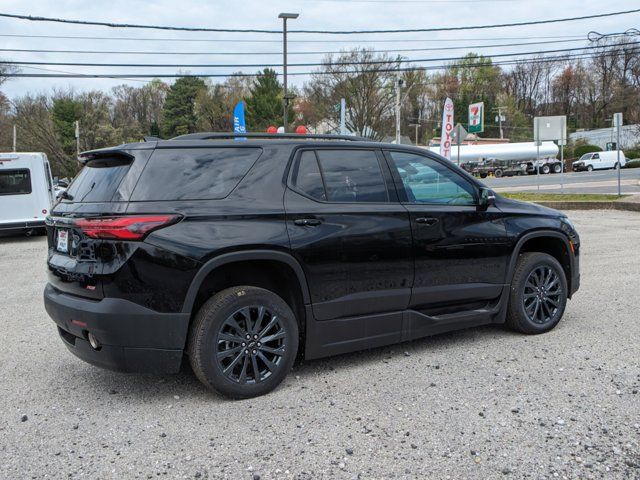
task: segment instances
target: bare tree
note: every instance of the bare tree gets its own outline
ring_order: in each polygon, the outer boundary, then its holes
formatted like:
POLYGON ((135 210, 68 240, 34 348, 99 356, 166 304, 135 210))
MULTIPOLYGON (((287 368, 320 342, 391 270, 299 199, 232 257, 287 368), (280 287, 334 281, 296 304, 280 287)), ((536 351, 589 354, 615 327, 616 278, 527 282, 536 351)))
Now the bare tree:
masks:
POLYGON ((399 63, 386 55, 378 55, 367 49, 358 49, 335 56, 326 57, 320 70, 312 76, 311 80, 304 89, 307 98, 316 108, 316 116, 323 119, 336 130, 339 123, 339 106, 341 98, 345 98, 347 107, 346 116, 346 125, 349 130, 365 136, 380 139, 391 132, 390 128, 395 94, 394 84, 399 63))

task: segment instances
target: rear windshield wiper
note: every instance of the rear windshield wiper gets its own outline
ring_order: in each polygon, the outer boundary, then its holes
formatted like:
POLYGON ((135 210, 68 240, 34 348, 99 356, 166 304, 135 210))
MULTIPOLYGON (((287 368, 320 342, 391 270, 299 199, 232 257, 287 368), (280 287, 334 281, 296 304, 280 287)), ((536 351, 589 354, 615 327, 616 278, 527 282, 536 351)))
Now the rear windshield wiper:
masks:
POLYGON ((60 194, 60 198, 65 199, 72 201, 74 197, 65 190, 60 194))

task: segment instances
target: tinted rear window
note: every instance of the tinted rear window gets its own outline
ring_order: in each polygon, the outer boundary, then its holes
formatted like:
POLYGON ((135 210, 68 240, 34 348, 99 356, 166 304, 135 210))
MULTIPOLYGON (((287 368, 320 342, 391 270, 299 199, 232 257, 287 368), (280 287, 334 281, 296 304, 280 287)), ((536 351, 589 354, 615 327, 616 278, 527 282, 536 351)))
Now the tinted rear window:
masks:
POLYGON ((7 195, 30 194, 32 191, 30 175, 30 171, 27 169, 14 169, 12 170, 0 170, 0 195, 7 195))
POLYGON ((261 148, 248 148, 221 147, 215 148, 180 149, 160 149, 155 151, 146 166, 133 192, 131 201, 195 200, 202 199, 217 199, 226 197, 237 185, 261 154, 261 148))
POLYGON ((76 177, 67 190, 68 196, 68 200, 74 202, 107 202, 111 200, 117 190, 119 185, 129 169, 131 161, 117 158, 107 158, 89 161, 76 177))

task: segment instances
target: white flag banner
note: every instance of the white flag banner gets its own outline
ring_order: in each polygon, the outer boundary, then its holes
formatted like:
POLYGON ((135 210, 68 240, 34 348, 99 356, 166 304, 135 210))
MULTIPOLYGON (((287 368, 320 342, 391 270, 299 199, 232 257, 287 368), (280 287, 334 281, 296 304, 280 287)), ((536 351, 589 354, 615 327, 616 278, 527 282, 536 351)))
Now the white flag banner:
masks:
POLYGON ((450 160, 451 156, 452 134, 454 126, 454 106, 451 99, 447 98, 444 105, 441 136, 440 143, 440 154, 450 160))

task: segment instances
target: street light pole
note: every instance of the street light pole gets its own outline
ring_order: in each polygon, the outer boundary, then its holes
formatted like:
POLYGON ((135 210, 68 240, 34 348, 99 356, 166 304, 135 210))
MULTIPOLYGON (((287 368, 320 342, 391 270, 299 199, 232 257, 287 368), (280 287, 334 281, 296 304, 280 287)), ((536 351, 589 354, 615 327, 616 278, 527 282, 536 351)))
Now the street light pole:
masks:
POLYGON ((420 123, 414 123, 409 125, 411 127, 415 127, 415 144, 418 145, 418 130, 420 127, 421 126, 420 123))
POLYGON ((287 19, 295 19, 299 17, 299 14, 295 13, 280 13, 278 17, 283 20, 283 123, 284 133, 287 133, 288 127, 288 116, 289 98, 287 88, 287 19))

